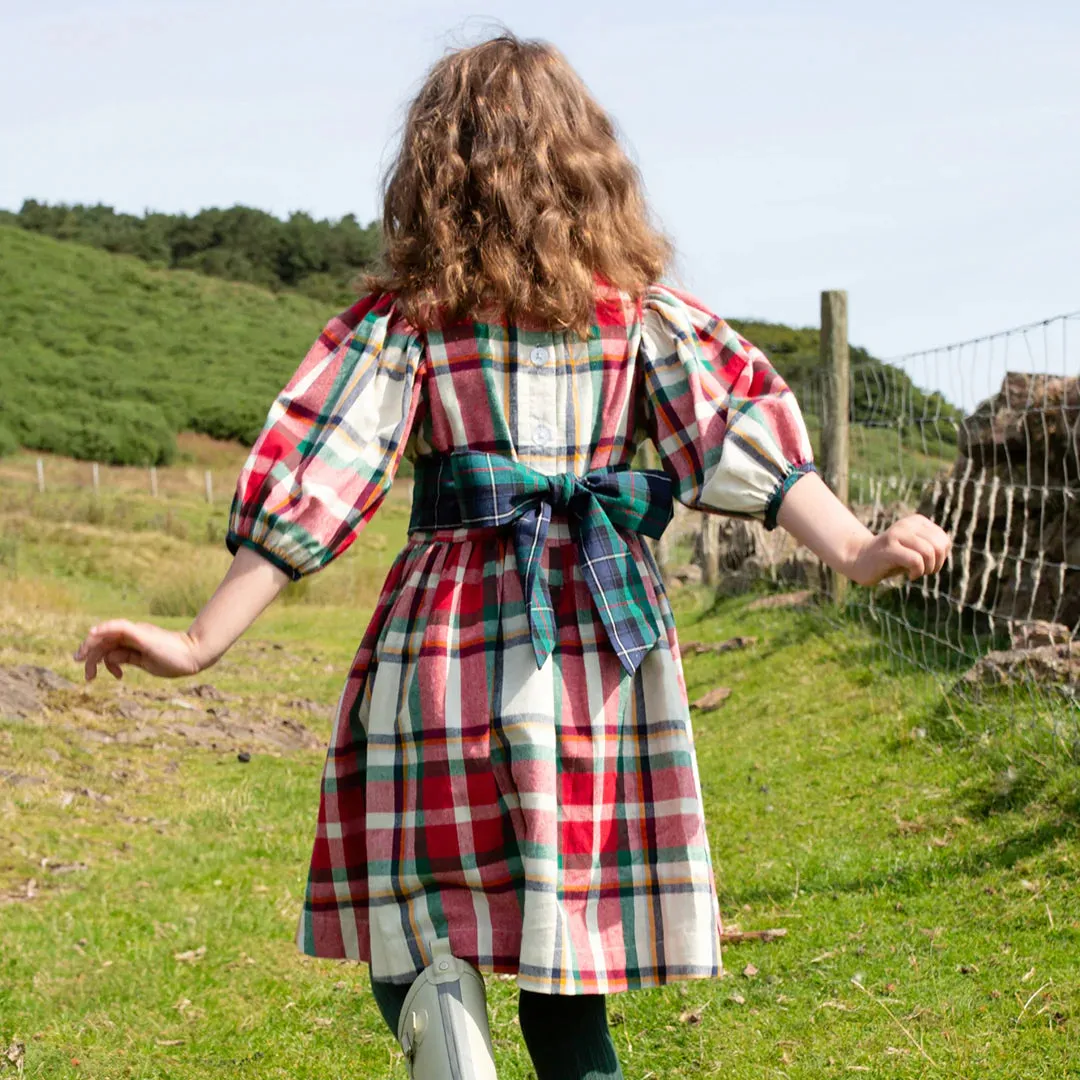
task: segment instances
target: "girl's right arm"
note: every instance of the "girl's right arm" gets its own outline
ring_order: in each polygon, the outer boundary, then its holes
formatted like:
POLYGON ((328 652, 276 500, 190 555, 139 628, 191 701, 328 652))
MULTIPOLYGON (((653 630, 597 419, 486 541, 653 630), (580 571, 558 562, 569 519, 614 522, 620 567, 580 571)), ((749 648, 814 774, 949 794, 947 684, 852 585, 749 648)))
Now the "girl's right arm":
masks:
POLYGON ((93 627, 75 653, 75 659, 84 662, 86 681, 94 679, 101 663, 118 679, 122 678, 124 665, 134 665, 156 676, 177 677, 194 675, 213 665, 250 626, 289 581, 289 575, 249 548, 241 547, 223 580, 186 632, 170 631, 149 623, 137 623, 126 620, 111 620, 93 627))
POLYGON ((163 677, 194 675, 215 663, 289 581, 317 571, 344 551, 375 512, 389 490, 422 399, 423 340, 402 317, 392 296, 373 295, 360 300, 341 317, 331 320, 275 402, 241 472, 231 511, 226 542, 236 557, 220 586, 185 634, 147 624, 114 619, 94 627, 74 655, 85 664, 87 680, 94 678, 101 663, 118 679, 126 663, 163 677))

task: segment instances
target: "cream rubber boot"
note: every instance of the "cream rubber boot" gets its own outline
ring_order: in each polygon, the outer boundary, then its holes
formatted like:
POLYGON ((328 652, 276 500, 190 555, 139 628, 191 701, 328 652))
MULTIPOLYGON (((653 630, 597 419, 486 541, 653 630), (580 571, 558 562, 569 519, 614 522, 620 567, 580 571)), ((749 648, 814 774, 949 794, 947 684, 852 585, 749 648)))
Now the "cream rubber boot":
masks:
POLYGON ((448 941, 439 938, 432 946, 433 961, 419 976, 407 994, 399 1018, 397 1035, 407 1061, 411 1080, 496 1080, 483 977, 471 964, 452 955, 448 941))

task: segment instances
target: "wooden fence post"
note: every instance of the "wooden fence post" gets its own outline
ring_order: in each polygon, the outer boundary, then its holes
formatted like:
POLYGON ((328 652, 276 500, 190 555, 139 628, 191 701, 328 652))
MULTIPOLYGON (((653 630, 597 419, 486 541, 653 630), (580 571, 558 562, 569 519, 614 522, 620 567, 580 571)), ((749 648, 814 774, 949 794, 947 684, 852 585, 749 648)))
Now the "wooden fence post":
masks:
MULTIPOLYGON (((823 478, 836 496, 846 505, 849 501, 849 437, 850 371, 847 326, 847 293, 843 290, 829 290, 821 293, 820 357, 824 388, 822 447, 823 478)), ((829 571, 829 596, 834 603, 842 604, 846 597, 848 579, 834 571, 829 571)))
POLYGON ((158 496, 158 484, 156 467, 151 465, 149 470, 150 482, 150 489, 152 497, 157 498, 158 496))
POLYGON ((98 497, 100 488, 100 476, 99 463, 95 461, 92 464, 92 484, 94 495, 98 497))
POLYGON ((205 489, 206 501, 209 505, 213 503, 213 484, 211 471, 209 469, 205 471, 205 489))
POLYGON ((715 587, 720 581, 719 561, 720 521, 718 517, 712 514, 701 513, 699 544, 700 542, 702 559, 701 565, 702 573, 702 583, 707 586, 715 587))
POLYGON ((36 472, 38 489, 39 493, 44 493, 46 489, 44 467, 43 459, 39 457, 36 460, 36 472))

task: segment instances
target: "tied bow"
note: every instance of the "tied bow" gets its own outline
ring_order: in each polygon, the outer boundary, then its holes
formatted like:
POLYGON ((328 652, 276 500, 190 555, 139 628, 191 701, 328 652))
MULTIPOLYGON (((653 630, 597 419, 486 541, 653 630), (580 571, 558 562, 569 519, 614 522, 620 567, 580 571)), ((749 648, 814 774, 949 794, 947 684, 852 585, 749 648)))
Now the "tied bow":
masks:
POLYGON ((632 553, 617 529, 626 529, 658 540, 673 515, 671 482, 664 473, 620 467, 598 468, 582 476, 566 473, 549 476, 504 456, 463 450, 441 460, 435 489, 434 526, 512 527, 515 552, 529 618, 531 637, 538 667, 542 666, 555 645, 556 627, 548 580, 541 561, 553 509, 567 515, 589 592, 612 645, 626 671, 632 676, 662 632, 632 553))

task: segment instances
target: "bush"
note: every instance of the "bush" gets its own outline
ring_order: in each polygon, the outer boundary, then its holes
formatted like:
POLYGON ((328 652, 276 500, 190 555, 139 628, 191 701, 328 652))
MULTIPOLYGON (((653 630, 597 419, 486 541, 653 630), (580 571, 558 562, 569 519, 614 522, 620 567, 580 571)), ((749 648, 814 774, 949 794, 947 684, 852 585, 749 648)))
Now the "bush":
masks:
POLYGON ((0 458, 15 452, 19 447, 19 442, 9 428, 0 423, 0 458))
POLYGON ((381 245, 381 225, 374 221, 363 227, 352 214, 336 220, 317 220, 302 212, 294 212, 286 221, 258 209, 240 206, 205 209, 192 216, 148 212, 141 217, 118 212, 106 205, 49 205, 29 199, 16 214, 5 214, 2 222, 36 233, 136 257, 151 264, 192 270, 205 275, 277 289, 296 289, 334 305, 350 293, 350 282, 377 260, 381 245))
POLYGON ((77 393, 64 394, 15 386, 15 391, 0 403, 0 421, 20 444, 28 448, 87 460, 127 465, 163 465, 171 463, 176 453, 175 435, 163 413, 156 406, 128 401, 105 401, 77 393))

